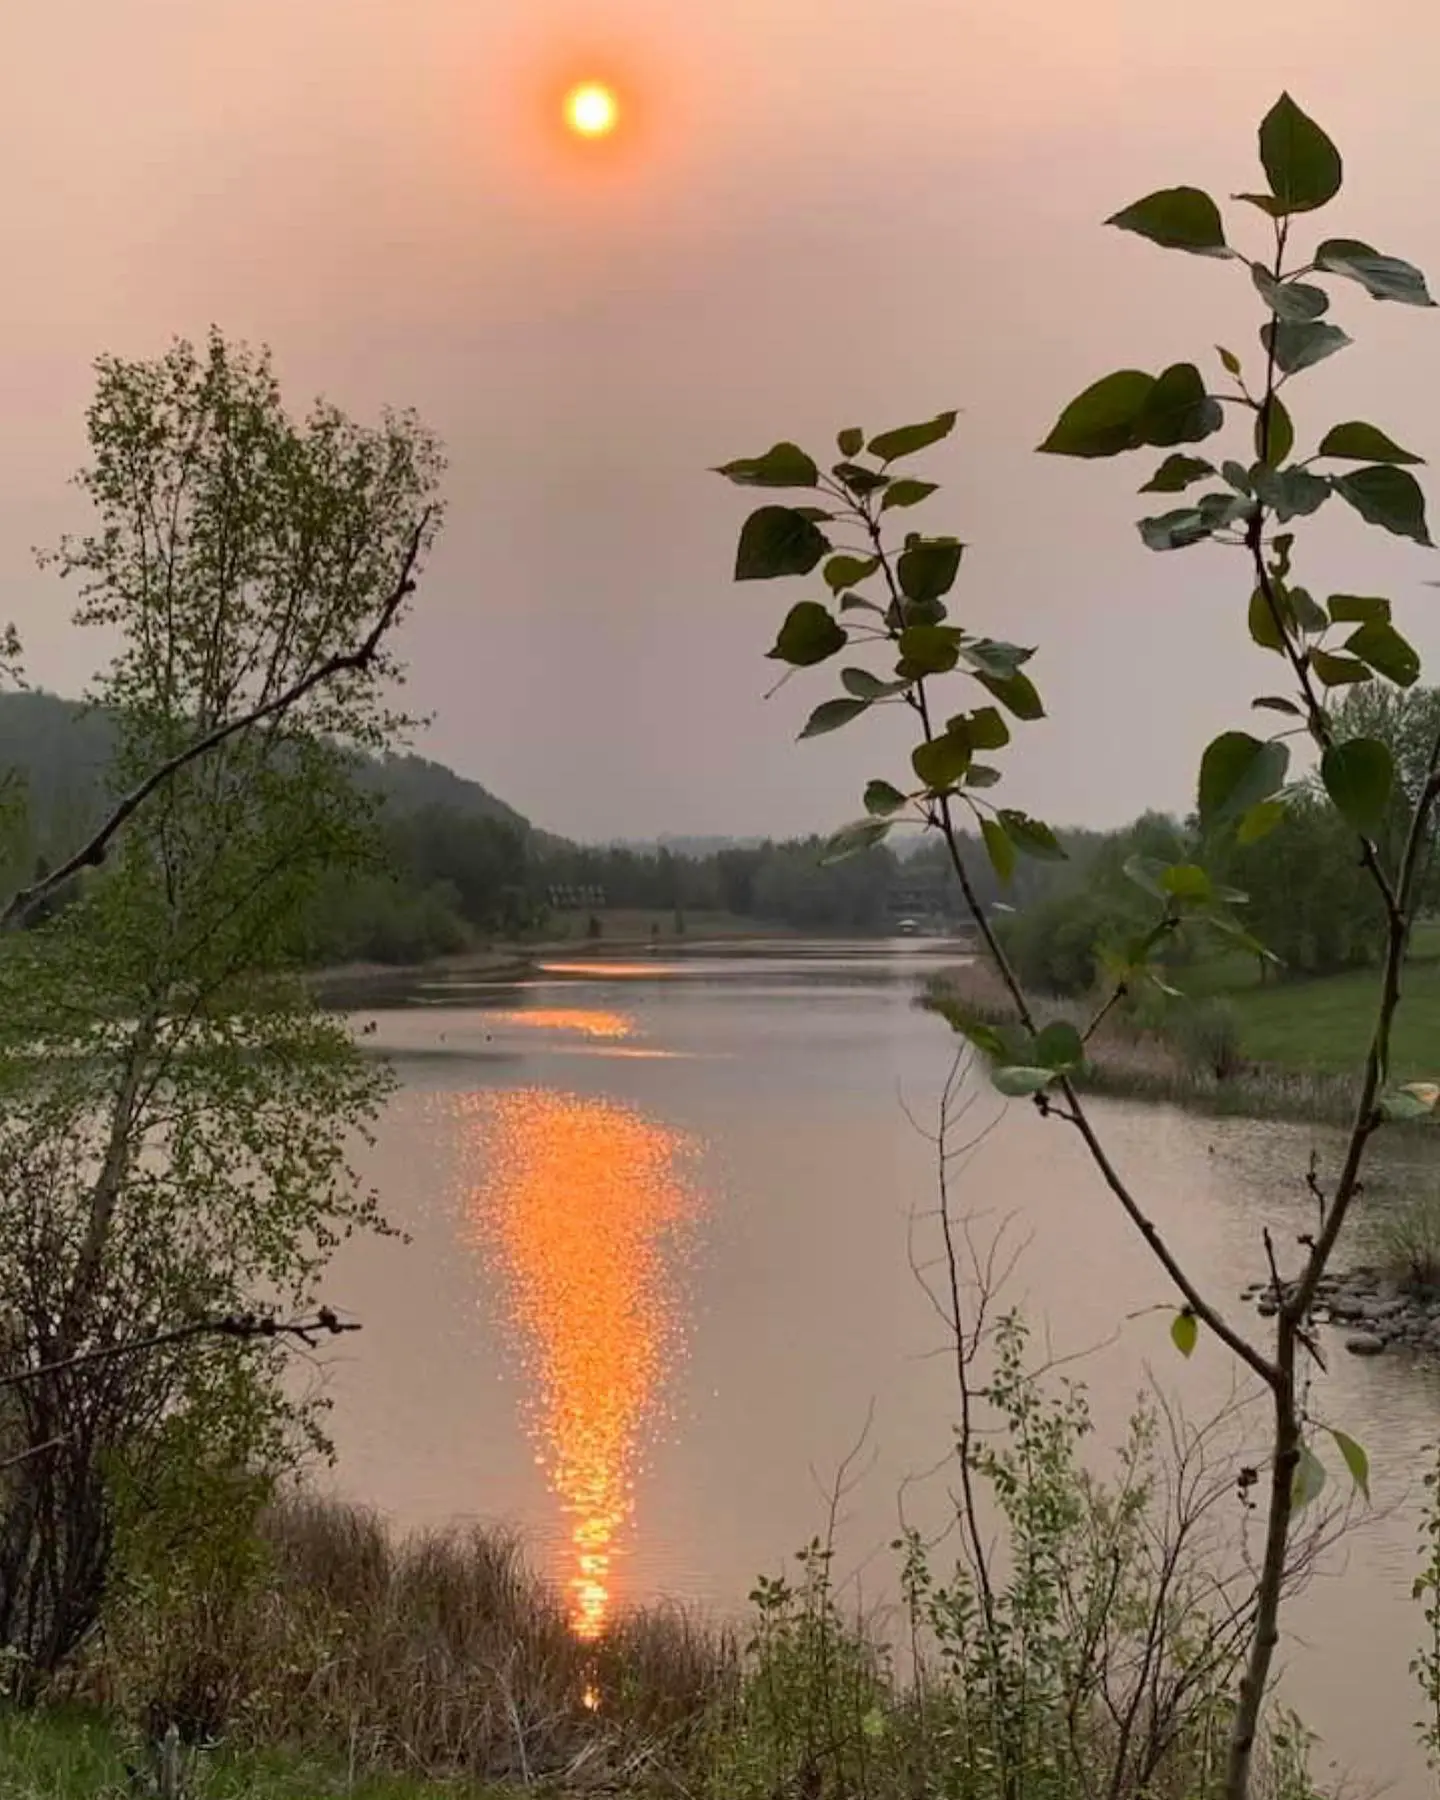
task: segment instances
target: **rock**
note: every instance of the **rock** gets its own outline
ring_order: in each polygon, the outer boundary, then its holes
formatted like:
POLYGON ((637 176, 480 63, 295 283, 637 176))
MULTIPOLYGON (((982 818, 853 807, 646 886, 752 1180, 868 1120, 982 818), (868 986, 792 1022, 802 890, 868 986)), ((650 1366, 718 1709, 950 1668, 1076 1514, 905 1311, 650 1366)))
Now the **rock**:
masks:
POLYGON ((1370 1324, 1379 1323, 1397 1318, 1406 1311, 1405 1301, 1398 1299, 1365 1300, 1361 1305, 1356 1316, 1361 1320, 1370 1324))
POLYGON ((1385 1338, 1376 1333, 1372 1332, 1356 1332, 1345 1339, 1345 1348, 1349 1353, 1359 1356, 1373 1356, 1381 1354, 1386 1347, 1385 1338))

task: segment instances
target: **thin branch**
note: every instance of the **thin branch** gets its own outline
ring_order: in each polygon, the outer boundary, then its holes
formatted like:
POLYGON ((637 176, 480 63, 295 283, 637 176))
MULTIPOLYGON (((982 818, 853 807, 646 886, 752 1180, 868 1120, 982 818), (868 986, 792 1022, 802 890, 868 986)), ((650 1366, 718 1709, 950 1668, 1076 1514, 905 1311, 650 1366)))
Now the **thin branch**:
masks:
POLYGON ((361 1330, 359 1322, 343 1321, 328 1307, 320 1307, 314 1315, 286 1321, 267 1314, 245 1313, 202 1319, 147 1337, 81 1352, 50 1363, 0 1376, 0 1392, 92 1365, 167 1348, 206 1337, 226 1338, 241 1341, 292 1339, 312 1349, 323 1335, 336 1336, 361 1330))
POLYGON ((341 674, 361 672, 370 667, 404 600, 416 590, 416 569, 434 509, 427 508, 413 531, 397 582, 383 603, 370 631, 355 649, 335 653, 319 663, 282 692, 237 717, 201 734, 183 749, 158 765, 146 778, 122 798, 85 845, 63 863, 30 886, 15 892, 0 915, 0 930, 20 929, 41 902, 86 868, 102 865, 112 840, 144 803, 182 770, 237 735, 288 712, 313 691, 341 674))

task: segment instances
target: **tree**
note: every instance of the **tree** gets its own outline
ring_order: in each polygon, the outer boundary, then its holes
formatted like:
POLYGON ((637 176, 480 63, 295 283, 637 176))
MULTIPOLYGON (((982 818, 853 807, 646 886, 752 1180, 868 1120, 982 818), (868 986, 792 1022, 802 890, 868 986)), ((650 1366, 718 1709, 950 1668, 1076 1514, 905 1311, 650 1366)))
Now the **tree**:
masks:
MULTIPOLYGON (((5 940, 0 972, 0 1373, 9 1384, 3 1435, 16 1455, 0 1512, 0 1641, 34 1681, 58 1666, 93 1625, 111 1576, 119 1490, 143 1510, 181 1442, 197 1446, 253 1496, 314 1432, 314 1417, 284 1398, 278 1343, 256 1353, 215 1338, 128 1360, 102 1354, 188 1319, 310 1301, 330 1250, 343 1234, 383 1223, 346 1157, 386 1090, 386 1078, 310 1000, 293 971, 297 924, 323 876, 366 855, 370 816, 348 773, 351 752, 383 745, 400 722, 384 696, 397 667, 387 643, 438 525, 439 451, 407 414, 363 428, 323 403, 298 422, 287 415, 268 360, 213 336, 202 352, 182 342, 155 363, 102 359, 88 423, 91 458, 79 481, 98 517, 93 533, 64 543, 53 561, 81 588, 77 621, 120 639, 94 697, 116 720, 115 805, 81 849, 13 900, 6 917, 19 924, 80 868, 96 872, 61 915, 5 940)), ((215 1525, 212 1500, 175 1524, 177 1533, 215 1525)))
MULTIPOLYGON (((1401 974, 1440 783, 1440 734, 1426 748, 1417 770, 1419 790, 1398 849, 1389 840, 1397 759, 1379 736, 1342 737, 1332 693, 1382 680, 1406 689, 1418 678, 1419 656, 1395 628, 1388 599, 1334 593, 1322 605, 1295 577, 1293 524, 1338 497, 1366 523, 1429 546, 1423 493, 1410 470, 1421 460, 1367 420, 1337 422, 1298 460, 1288 392, 1293 380, 1352 341, 1327 318, 1333 287, 1352 282, 1377 300, 1431 307, 1421 271, 1356 239, 1325 238, 1294 261, 1291 236, 1342 187, 1339 150, 1286 94, 1259 127, 1267 191, 1239 197, 1265 221, 1271 247, 1262 261, 1232 250, 1218 205, 1188 185, 1148 194, 1108 222, 1166 248, 1243 266, 1264 310, 1258 371, 1221 348, 1224 393, 1213 393, 1196 364, 1176 361, 1158 374, 1126 368, 1100 378, 1067 405, 1039 449, 1048 454, 1101 459, 1151 447, 1165 453, 1141 491, 1178 496, 1205 482, 1206 492, 1138 523, 1143 543, 1160 553, 1217 543, 1240 553, 1250 638, 1276 662, 1287 692, 1258 695, 1256 709, 1281 721, 1270 736, 1230 729, 1205 748, 1196 793, 1202 860, 1134 856, 1126 869, 1152 903, 1149 926, 1121 949, 1108 996, 1086 1031, 1062 1022, 1043 1028, 979 901, 964 860, 958 820, 973 818, 1002 880, 1026 857, 1057 861, 1065 851, 1049 826, 994 798, 1011 732, 1044 714, 1028 647, 991 640, 951 622, 949 601, 964 555, 960 539, 894 528, 937 488, 894 468, 952 433, 956 411, 874 435, 846 427, 828 468, 791 441, 720 468, 736 485, 803 492, 803 507, 767 500, 744 521, 735 562, 737 580, 822 574, 829 598, 799 600, 784 617, 770 656, 795 668, 819 667, 842 653, 878 656, 882 667, 845 667, 839 694, 818 705, 802 736, 843 728, 879 706, 908 709, 917 735, 908 771, 867 785, 864 814, 831 841, 835 857, 875 848, 905 819, 939 833, 1014 1013, 1000 1028, 952 1008, 952 1024, 989 1061, 995 1086, 1076 1131, 1106 1188, 1146 1243, 1179 1299, 1171 1335, 1187 1356, 1203 1327, 1257 1381, 1271 1404, 1264 1493, 1264 1547, 1249 1611, 1245 1667, 1233 1707, 1223 1791, 1228 1800, 1247 1800, 1274 1660, 1297 1515, 1320 1489, 1326 1436, 1361 1489, 1369 1466, 1360 1445, 1317 1415, 1306 1381, 1316 1294, 1356 1200, 1372 1140, 1398 1121, 1429 1116, 1440 1099, 1440 1084, 1393 1088, 1388 1063, 1401 974), (1260 1349, 1199 1286, 1113 1163, 1073 1081, 1102 1014, 1136 984, 1160 980, 1156 957, 1182 927, 1196 922, 1239 943, 1256 943, 1233 909, 1245 899, 1205 866, 1228 841, 1257 842, 1280 824, 1294 798, 1287 788, 1293 735, 1306 735, 1319 756, 1319 780, 1373 886, 1385 924, 1376 1023, 1339 1172, 1327 1189, 1311 1172, 1318 1217, 1288 1281, 1270 1237, 1263 1240, 1275 1311, 1274 1345, 1260 1349), (1193 449, 1225 428, 1228 408, 1246 435, 1218 465, 1193 449), (960 709, 939 684, 952 673, 966 683, 960 709)), ((1001 1791, 1015 1793, 1016 1769, 1000 1768, 1001 1791)))

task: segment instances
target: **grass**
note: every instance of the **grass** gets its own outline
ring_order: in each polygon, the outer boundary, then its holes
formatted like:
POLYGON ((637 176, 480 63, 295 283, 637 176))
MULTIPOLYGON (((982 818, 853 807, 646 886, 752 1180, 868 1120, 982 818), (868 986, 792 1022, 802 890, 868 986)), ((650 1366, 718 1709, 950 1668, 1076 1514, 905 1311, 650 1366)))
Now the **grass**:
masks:
MULTIPOLYGON (((1379 970, 1372 968, 1307 979, 1260 981, 1256 960, 1229 954, 1182 971, 1176 984, 1193 996, 1225 996, 1233 1005, 1240 1025, 1244 1052, 1253 1061, 1294 1070, 1340 1075, 1359 1071, 1369 1047, 1379 996, 1379 970)), ((1392 1066, 1399 1081, 1432 1077, 1440 1070, 1440 922, 1431 920, 1417 928, 1402 986, 1402 1000, 1394 1028, 1392 1066)))
POLYGON ((512 1535, 478 1527, 396 1538, 373 1513, 337 1503, 295 1496, 272 1509, 263 1526, 264 1562, 258 1577, 196 1592, 153 1580, 111 1616, 104 1642, 81 1673, 83 1695, 112 1715, 176 1725, 189 1739, 219 1738, 236 1748, 285 1745, 325 1766, 364 1772, 405 1771, 428 1779, 573 1784, 579 1773, 623 1785, 638 1766, 683 1766, 697 1726, 734 1675, 734 1640, 669 1607, 640 1610, 617 1617, 598 1644, 577 1638, 562 1597, 532 1571, 512 1535))
MULTIPOLYGON (((0 1714, 0 1800, 120 1800, 145 1791, 131 1782, 129 1769, 141 1760, 133 1743, 101 1716, 74 1707, 31 1714, 0 1714)), ((353 1774, 340 1765, 316 1761, 303 1755, 212 1753, 195 1754, 186 1768, 186 1800, 343 1800, 492 1800, 498 1790, 442 1784, 384 1774, 353 1774)))

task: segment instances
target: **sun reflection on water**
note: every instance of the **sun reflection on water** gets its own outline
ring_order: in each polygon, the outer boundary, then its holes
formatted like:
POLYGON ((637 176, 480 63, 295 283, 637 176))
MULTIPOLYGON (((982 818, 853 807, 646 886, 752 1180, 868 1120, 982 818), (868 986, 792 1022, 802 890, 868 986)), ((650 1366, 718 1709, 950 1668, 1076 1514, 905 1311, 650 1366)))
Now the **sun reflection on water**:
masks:
POLYGON ((634 1021, 622 1013, 590 1008, 530 1008, 525 1010, 498 1012, 491 1015, 496 1022, 542 1030, 567 1032, 588 1038, 609 1041, 619 1041, 633 1037, 635 1030, 634 1021))
POLYGON ((695 1197, 680 1167, 693 1146, 679 1134, 614 1101, 547 1090, 524 1090, 469 1096, 465 1105, 485 1170, 470 1196, 471 1219, 481 1248, 499 1277, 528 1381, 527 1424, 569 1527, 568 1591, 573 1630, 585 1640, 602 1635, 616 1602, 616 1560, 631 1520, 638 1459, 663 1400, 663 1385, 681 1350, 680 1312, 674 1286, 678 1230, 695 1216, 695 1197))

